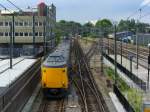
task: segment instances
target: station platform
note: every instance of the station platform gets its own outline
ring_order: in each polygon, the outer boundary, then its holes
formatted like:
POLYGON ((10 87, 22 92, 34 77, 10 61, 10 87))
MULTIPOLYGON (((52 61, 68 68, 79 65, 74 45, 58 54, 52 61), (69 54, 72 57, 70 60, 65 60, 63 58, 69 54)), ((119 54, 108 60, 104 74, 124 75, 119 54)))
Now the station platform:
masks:
POLYGON ((16 58, 12 60, 12 64, 13 66, 11 70, 10 67, 10 60, 8 59, 0 60, 0 94, 14 82, 15 82, 15 80, 21 76, 32 64, 36 62, 36 59, 25 59, 21 57, 17 58, 16 58))

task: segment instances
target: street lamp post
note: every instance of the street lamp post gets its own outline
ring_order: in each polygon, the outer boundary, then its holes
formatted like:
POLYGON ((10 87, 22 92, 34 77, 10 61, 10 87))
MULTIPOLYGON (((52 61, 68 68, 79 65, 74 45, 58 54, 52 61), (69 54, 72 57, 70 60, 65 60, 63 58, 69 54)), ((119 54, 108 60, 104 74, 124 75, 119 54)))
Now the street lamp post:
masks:
POLYGON ((136 54, 137 66, 136 68, 138 69, 138 53, 139 49, 138 40, 138 32, 136 35, 136 54))
POLYGON ((33 53, 35 56, 35 17, 34 12, 31 13, 33 14, 32 17, 33 15, 32 20, 32 29, 33 41, 33 53))
POLYGON ((14 25, 15 17, 13 13, 12 17, 12 21, 10 25, 10 69, 12 69, 12 64, 13 52, 14 44, 15 32, 14 34, 15 30, 15 26, 14 25))
POLYGON ((46 51, 46 22, 44 20, 44 23, 43 28, 44 26, 43 31, 44 29, 43 33, 43 37, 44 43, 43 47, 44 53, 44 57, 45 59, 46 51))
POLYGON ((122 64, 122 37, 121 39, 121 66, 122 64))
POLYGON ((148 72, 147 85, 148 90, 149 88, 149 76, 150 72, 149 74, 150 70, 149 68, 150 64, 150 42, 148 45, 149 52, 148 59, 148 72))
POLYGON ((130 72, 132 75, 132 65, 133 57, 135 57, 131 54, 129 54, 130 64, 130 72))
POLYGON ((117 30, 117 26, 115 25, 114 37, 115 39, 115 59, 114 63, 115 67, 115 86, 117 83, 117 39, 116 34, 117 30))

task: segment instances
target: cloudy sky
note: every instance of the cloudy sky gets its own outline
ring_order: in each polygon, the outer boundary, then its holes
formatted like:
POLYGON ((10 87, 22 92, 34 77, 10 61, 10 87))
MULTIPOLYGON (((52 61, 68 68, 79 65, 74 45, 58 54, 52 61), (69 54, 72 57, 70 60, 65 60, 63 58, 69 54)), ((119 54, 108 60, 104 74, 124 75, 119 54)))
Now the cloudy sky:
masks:
MULTIPOLYGON (((112 20, 116 20, 125 19, 140 7, 150 2, 150 0, 10 0, 13 2, 18 6, 23 9, 25 9, 29 6, 34 7, 41 1, 45 1, 47 4, 54 3, 55 6, 56 4, 57 10, 57 20, 65 19, 66 20, 72 20, 77 21, 83 23, 90 20, 97 20, 103 18, 108 18, 112 20)), ((10 8, 14 8, 6 1, 8 0, 0 0, 0 3, 10 8)), ((142 15, 143 15, 149 12, 150 14, 150 4, 149 7, 147 7, 142 10, 142 15)), ((146 16, 148 17, 142 19, 141 21, 145 21, 150 23, 150 16, 146 16)), ((136 19, 138 18, 140 14, 136 14, 138 15, 132 16, 136 19)))

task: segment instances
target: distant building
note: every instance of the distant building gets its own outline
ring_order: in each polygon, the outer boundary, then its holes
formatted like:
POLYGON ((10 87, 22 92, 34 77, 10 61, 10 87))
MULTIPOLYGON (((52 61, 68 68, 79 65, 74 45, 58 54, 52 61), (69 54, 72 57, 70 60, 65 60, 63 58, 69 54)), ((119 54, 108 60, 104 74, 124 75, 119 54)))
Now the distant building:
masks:
POLYGON ((125 32, 117 32, 117 34, 116 35, 119 40, 127 38, 129 38, 134 35, 133 32, 127 31, 123 31, 125 32))
MULTIPOLYGON (((116 33, 116 37, 118 41, 122 41, 127 43, 131 42, 132 38, 134 35, 134 33, 130 31, 126 31, 122 32, 118 32, 116 33)), ((109 34, 109 38, 113 38, 112 39, 114 38, 114 34, 109 34)))
POLYGON ((137 44, 144 46, 148 46, 148 45, 150 42, 150 33, 144 34, 143 33, 139 33, 137 36, 133 36, 132 39, 135 45, 137 41, 139 43, 137 44))
POLYGON ((3 48, 9 48, 10 38, 12 34, 11 30, 12 18, 13 14, 15 16, 14 23, 15 29, 14 27, 15 33, 14 31, 15 36, 13 40, 15 49, 16 48, 20 48, 18 49, 24 48, 24 46, 33 46, 33 42, 35 46, 34 47, 38 48, 43 46, 44 44, 44 27, 45 25, 45 30, 46 42, 47 48, 53 48, 55 45, 55 39, 54 30, 56 22, 56 7, 52 4, 49 6, 42 2, 42 3, 39 4, 36 9, 31 9, 31 11, 24 11, 26 12, 18 11, 17 12, 12 10, 13 11, 1 10, 0 13, 0 44, 1 50, 0 48, 0 55, 2 51, 1 49, 3 48))

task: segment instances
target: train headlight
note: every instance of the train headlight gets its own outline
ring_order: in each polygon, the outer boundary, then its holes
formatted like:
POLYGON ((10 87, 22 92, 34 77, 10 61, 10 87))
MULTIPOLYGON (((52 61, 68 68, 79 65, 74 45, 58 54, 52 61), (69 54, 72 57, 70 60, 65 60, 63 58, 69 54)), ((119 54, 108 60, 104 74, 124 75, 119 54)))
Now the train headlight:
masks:
POLYGON ((62 72, 65 72, 65 70, 62 70, 62 72))
POLYGON ((65 82, 62 82, 62 86, 65 87, 65 82))
POLYGON ((46 73, 46 70, 43 70, 44 73, 46 73))
POLYGON ((43 87, 46 87, 46 83, 45 84, 44 82, 43 87))

